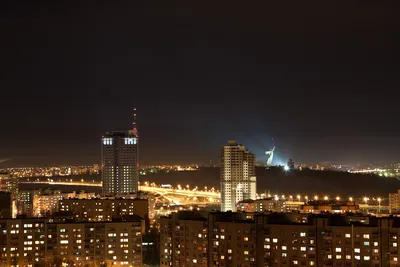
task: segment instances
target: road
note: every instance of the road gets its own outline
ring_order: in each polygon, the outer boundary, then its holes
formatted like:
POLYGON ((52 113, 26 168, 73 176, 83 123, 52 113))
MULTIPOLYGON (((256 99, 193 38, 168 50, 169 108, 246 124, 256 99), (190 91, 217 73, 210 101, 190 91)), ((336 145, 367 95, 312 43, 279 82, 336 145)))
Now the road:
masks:
MULTIPOLYGON (((164 196, 171 195, 190 197, 198 197, 203 198, 220 199, 220 193, 211 191, 189 190, 180 189, 166 188, 157 187, 149 186, 139 186, 139 190, 159 194, 164 196)), ((101 187, 103 183, 83 182, 74 181, 72 182, 68 182, 46 181, 20 181, 19 184, 38 184, 59 185, 78 186, 97 187, 101 187)))

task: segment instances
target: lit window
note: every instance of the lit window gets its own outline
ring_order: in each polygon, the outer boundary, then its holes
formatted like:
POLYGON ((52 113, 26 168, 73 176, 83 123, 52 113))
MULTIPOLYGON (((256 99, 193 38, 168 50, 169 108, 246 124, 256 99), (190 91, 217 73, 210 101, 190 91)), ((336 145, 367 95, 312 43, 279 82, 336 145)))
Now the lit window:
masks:
POLYGON ((293 264, 296 265, 298 265, 298 261, 297 260, 293 260, 293 264))
POLYGON ((364 244, 364 246, 369 246, 369 242, 367 241, 365 241, 364 244))
POLYGON ((231 254, 232 253, 232 249, 228 249, 228 254, 231 254))
POLYGON ((137 143, 137 142, 136 138, 125 138, 125 144, 132 144, 132 145, 137 143))
POLYGON ((244 251, 244 254, 247 255, 250 253, 248 251, 244 251))
POLYGON ((397 261, 396 262, 399 260, 397 259, 399 258, 395 257, 394 256, 393 261, 397 261))
POLYGON ((341 248, 339 247, 338 247, 334 250, 337 252, 341 252, 341 248))
POLYGON ((345 234, 345 238, 351 238, 351 234, 345 234))
POLYGON ((365 261, 366 261, 370 260, 370 256, 365 256, 363 257, 365 261))
POLYGON ((287 246, 282 246, 282 250, 287 250, 287 246))
POLYGON ((395 243, 392 243, 393 248, 394 247, 397 247, 397 243, 393 242, 395 243))
POLYGON ((373 244, 376 248, 379 244, 378 242, 374 242, 373 244))
POLYGON ((274 238, 273 241, 273 243, 278 243, 278 239, 276 238, 274 238))
POLYGON ((328 259, 332 259, 332 255, 330 254, 328 254, 327 257, 328 259))
POLYGON ((360 255, 355 255, 355 259, 358 260, 362 259, 361 258, 360 255))
POLYGON ((336 255, 336 259, 341 259, 341 255, 336 255))
POLYGON ((354 251, 356 253, 360 253, 360 248, 355 248, 354 251))
POLYGON ((197 259, 193 259, 193 263, 197 263, 197 259))
POLYGON ((301 237, 305 237, 306 235, 306 233, 305 232, 301 232, 300 235, 301 237))
POLYGON ((112 145, 113 141, 113 139, 111 138, 103 138, 103 144, 106 145, 112 145))
POLYGON ((301 247, 300 250, 302 251, 306 251, 306 247, 301 247))
POLYGON ((369 239, 370 237, 370 235, 368 234, 363 234, 363 238, 365 239, 369 239))
POLYGON ((346 255, 346 259, 349 259, 347 260, 351 259, 351 255, 346 255))
POLYGON ((310 261, 310 266, 314 266, 315 264, 315 262, 314 261, 310 261))
POLYGON ((282 253, 282 257, 287 257, 287 253, 282 253))
POLYGON ((248 241, 248 237, 244 237, 244 241, 248 241))

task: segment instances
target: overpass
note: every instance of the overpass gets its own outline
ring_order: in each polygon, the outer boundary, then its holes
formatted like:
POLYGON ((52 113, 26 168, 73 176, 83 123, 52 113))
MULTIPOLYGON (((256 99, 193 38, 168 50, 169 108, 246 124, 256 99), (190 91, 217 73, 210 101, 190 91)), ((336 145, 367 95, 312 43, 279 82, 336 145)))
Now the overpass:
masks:
MULTIPOLYGON (((209 191, 193 190, 179 189, 169 188, 164 188, 152 186, 139 186, 139 190, 159 194, 164 196, 168 195, 172 195, 188 197, 196 197, 205 198, 220 199, 220 192, 209 191)), ((20 181, 19 184, 41 184, 54 185, 77 186, 98 187, 102 187, 102 183, 71 181, 73 182, 50 181, 20 181)))

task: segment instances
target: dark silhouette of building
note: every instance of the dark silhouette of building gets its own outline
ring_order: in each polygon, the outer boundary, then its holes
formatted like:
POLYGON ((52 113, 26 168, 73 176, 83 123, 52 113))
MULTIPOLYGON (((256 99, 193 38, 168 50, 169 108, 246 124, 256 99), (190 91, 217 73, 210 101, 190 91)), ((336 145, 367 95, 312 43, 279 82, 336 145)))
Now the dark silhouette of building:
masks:
POLYGON ((12 194, 9 192, 0 192, 0 218, 12 218, 12 194))
POLYGON ((290 158, 287 164, 287 165, 289 169, 289 170, 293 170, 295 167, 294 161, 291 159, 290 158))
POLYGON ((144 266, 159 266, 160 260, 160 246, 159 242, 160 236, 156 229, 152 228, 154 229, 151 229, 149 233, 148 233, 142 237, 142 244, 143 262, 144 266))

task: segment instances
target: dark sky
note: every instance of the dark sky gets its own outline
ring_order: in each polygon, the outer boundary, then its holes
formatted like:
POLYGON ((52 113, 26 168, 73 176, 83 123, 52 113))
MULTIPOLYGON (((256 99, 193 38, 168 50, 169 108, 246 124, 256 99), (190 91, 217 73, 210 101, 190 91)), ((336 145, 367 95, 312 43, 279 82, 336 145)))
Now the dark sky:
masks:
POLYGON ((399 84, 399 8, 388 1, 291 1, 259 5, 252 2, 210 1, 134 1, 103 1, 109 4, 94 3, 99 1, 17 1, 0 9, 1 40, 0 77, 1 99, 0 157, 12 157, 11 165, 98 163, 100 159, 100 136, 106 131, 125 129, 131 126, 133 106, 138 108, 138 123, 141 136, 141 164, 202 163, 218 159, 219 146, 235 138, 257 154, 259 160, 266 160, 263 152, 271 146, 271 137, 275 138, 277 160, 291 157, 297 163, 335 162, 340 163, 375 163, 400 161, 399 84))

